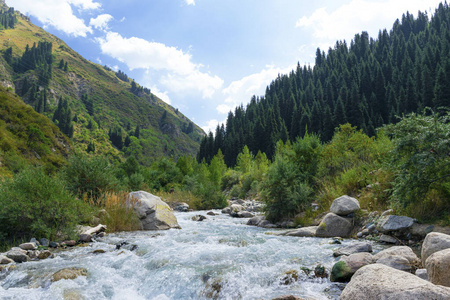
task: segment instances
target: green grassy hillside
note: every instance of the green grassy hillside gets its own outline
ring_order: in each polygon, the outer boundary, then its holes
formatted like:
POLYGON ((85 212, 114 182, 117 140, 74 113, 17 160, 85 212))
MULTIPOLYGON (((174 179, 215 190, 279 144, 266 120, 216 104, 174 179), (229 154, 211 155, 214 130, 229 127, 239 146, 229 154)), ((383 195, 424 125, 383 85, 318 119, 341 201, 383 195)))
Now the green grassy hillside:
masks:
POLYGON ((95 149, 94 154, 105 155, 113 159, 122 160, 132 154, 142 164, 149 165, 153 158, 168 156, 178 157, 182 155, 196 153, 203 131, 177 110, 159 99, 148 90, 138 86, 137 90, 132 89, 132 80, 126 81, 119 79, 114 71, 86 60, 57 37, 32 24, 29 19, 18 12, 14 12, 17 20, 13 28, 1 28, 0 34, 0 83, 5 87, 9 87, 28 104, 52 120, 60 99, 67 100, 69 113, 73 126, 73 135, 72 140, 74 150, 86 152, 90 143, 95 149), (28 49, 34 49, 33 44, 39 45, 44 42, 51 43, 51 70, 44 64, 31 65, 22 57, 28 44, 28 49), (116 130, 125 145, 122 149, 118 144, 114 146, 108 133, 116 130), (50 79, 46 83, 42 79, 43 73, 43 69, 50 79), (138 125, 140 130, 138 136, 134 136, 138 125))
POLYGON ((36 112, 30 106, 25 104, 22 100, 11 92, 0 86, 0 176, 9 176, 12 172, 16 172, 22 169, 25 165, 32 164, 45 166, 48 171, 55 170, 65 164, 65 160, 71 148, 71 144, 67 137, 61 133, 58 127, 47 118, 36 112))

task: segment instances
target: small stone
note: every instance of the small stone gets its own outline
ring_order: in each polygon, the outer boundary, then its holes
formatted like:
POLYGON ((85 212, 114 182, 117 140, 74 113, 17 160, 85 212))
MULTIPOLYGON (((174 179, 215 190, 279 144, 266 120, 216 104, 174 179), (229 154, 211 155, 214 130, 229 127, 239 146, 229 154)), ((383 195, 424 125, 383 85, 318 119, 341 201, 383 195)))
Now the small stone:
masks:
POLYGON ((208 214, 206 215, 215 216, 216 214, 214 212, 210 211, 206 213, 208 214))
POLYGON ((40 251, 36 250, 28 250, 27 252, 27 256, 31 259, 33 260, 37 260, 40 253, 40 251))
POLYGON ((92 240, 92 236, 89 234, 80 234, 79 237, 80 242, 87 243, 91 242, 92 240))
POLYGON ((368 231, 372 233, 373 232, 376 230, 376 225, 374 224, 372 224, 367 227, 368 231))
POLYGON ((30 243, 33 243, 37 245, 35 246, 39 246, 39 243, 36 238, 31 238, 30 241, 30 243))
POLYGON ((415 275, 422 279, 427 280, 428 282, 428 277, 427 270, 425 269, 417 269, 415 273, 415 275))
POLYGON ((315 277, 322 278, 327 278, 329 274, 328 273, 324 266, 320 265, 317 265, 314 270, 315 277))
POLYGON ((105 232, 101 232, 97 234, 96 233, 96 237, 101 238, 105 236, 105 232))
POLYGON ((0 264, 2 265, 9 264, 14 262, 13 260, 5 256, 1 255, 0 256, 0 264))
POLYGON ((200 222, 208 218, 204 217, 206 216, 200 215, 195 215, 197 216, 193 216, 191 219, 194 221, 200 222))
POLYGON ((41 238, 40 240, 40 244, 45 247, 48 247, 49 245, 49 240, 45 238, 41 238))
POLYGON ((23 243, 19 245, 20 248, 24 250, 35 250, 37 249, 37 245, 34 243, 30 242, 28 243, 23 243))
POLYGON ((389 235, 382 234, 380 237, 379 241, 382 242, 388 243, 391 244, 397 244, 397 239, 389 235))
POLYGON ((362 230, 362 235, 365 236, 369 235, 370 233, 370 232, 367 228, 362 230))
POLYGON ((370 243, 366 242, 359 242, 354 244, 353 244, 343 247, 340 248, 335 251, 334 250, 333 256, 337 257, 339 256, 346 255, 350 255, 355 253, 364 252, 372 252, 372 246, 370 243))
POLYGON ((284 273, 285 276, 281 279, 281 283, 285 285, 288 285, 293 283, 297 281, 298 279, 298 272, 295 270, 291 270, 284 273))
POLYGON ((51 241, 50 241, 48 246, 52 248, 56 248, 60 245, 58 243, 51 241))
POLYGON ((66 240, 68 241, 63 241, 61 244, 61 246, 65 246, 72 247, 76 245, 76 241, 74 240, 66 240))
POLYGON ((357 234, 357 238, 362 238, 363 237, 363 233, 362 232, 358 232, 357 234))
POLYGON ((63 269, 56 272, 52 275, 52 281, 55 282, 64 279, 74 279, 80 276, 87 276, 87 270, 83 268, 66 268, 68 269, 63 269))
POLYGON ((97 249, 92 252, 95 254, 100 254, 105 253, 105 250, 101 249, 97 249))
POLYGON ((48 250, 44 250, 40 252, 38 256, 38 257, 41 261, 42 259, 46 259, 52 256, 52 253, 48 250))

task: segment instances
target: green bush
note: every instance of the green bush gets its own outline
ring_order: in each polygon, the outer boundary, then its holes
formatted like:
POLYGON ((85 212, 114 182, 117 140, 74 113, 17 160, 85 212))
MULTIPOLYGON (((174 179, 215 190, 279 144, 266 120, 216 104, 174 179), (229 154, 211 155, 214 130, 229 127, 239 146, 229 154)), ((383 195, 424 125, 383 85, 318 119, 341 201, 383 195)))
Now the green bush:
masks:
POLYGON ((72 156, 69 160, 69 164, 64 168, 62 173, 63 177, 67 183, 67 186, 69 190, 80 198, 86 194, 95 201, 99 198, 101 194, 114 190, 117 185, 117 180, 115 176, 116 170, 114 166, 110 164, 106 158, 98 156, 91 158, 81 154, 77 154, 72 156))
POLYGON ((69 236, 74 233, 75 225, 82 221, 87 211, 87 207, 82 201, 78 200, 66 189, 63 181, 59 178, 50 176, 46 174, 42 167, 29 167, 9 179, 5 179, 0 184, 0 205, 2 208, 0 211, 0 236, 7 240, 28 238, 33 237, 39 238, 44 237, 51 239, 55 239, 69 236))
POLYGON ((433 113, 429 115, 410 114, 394 125, 385 126, 385 132, 393 137, 394 148, 391 153, 388 167, 392 169, 395 175, 390 201, 397 208, 420 218, 430 217, 434 212, 442 214, 450 208, 450 166, 450 110, 440 115, 433 113))

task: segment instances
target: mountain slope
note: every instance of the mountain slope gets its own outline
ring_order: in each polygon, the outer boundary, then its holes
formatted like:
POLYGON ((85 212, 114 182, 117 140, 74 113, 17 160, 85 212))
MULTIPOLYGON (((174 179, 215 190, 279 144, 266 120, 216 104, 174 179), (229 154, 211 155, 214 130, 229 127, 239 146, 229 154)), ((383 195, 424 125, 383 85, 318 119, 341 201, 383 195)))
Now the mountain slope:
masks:
MULTIPOLYGON (((29 19, 15 11, 17 22, 14 27, 0 30, 0 51, 4 54, 0 60, 0 81, 3 86, 10 87, 27 103, 50 118, 53 118, 60 100, 67 100, 67 110, 73 121, 73 143, 76 151, 86 151, 89 144, 95 145, 95 154, 107 155, 118 160, 133 154, 142 164, 148 165, 153 158, 169 155, 175 157, 186 154, 196 154, 203 131, 177 110, 165 103, 150 92, 134 83, 119 79, 114 71, 86 60, 58 38, 31 23, 29 19), (44 61, 37 59, 31 63, 30 56, 39 56, 49 48, 51 52, 44 61), (119 133, 121 142, 113 145, 109 133, 119 133), (138 130, 138 137, 134 136, 138 130)), ((56 123, 61 124, 61 120, 56 119, 56 123)))
POLYGON ((43 165, 49 171, 55 170, 63 165, 70 151, 71 144, 67 137, 61 133, 58 127, 47 118, 36 112, 30 106, 25 104, 20 98, 8 91, 4 87, 0 87, 0 176, 9 175, 13 172, 18 171, 26 165, 31 164, 43 165))

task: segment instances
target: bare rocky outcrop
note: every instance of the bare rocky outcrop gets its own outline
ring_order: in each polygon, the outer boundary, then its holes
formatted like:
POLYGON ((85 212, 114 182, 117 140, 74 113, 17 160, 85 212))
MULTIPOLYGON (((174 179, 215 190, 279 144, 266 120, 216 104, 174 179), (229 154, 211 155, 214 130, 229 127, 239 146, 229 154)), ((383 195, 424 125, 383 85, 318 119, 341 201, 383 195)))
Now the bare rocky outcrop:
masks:
POLYGON ((393 246, 378 253, 374 255, 374 260, 377 261, 381 259, 383 259, 390 256, 400 256, 404 258, 409 262, 411 266, 415 266, 419 264, 420 260, 410 247, 406 246, 393 246))
POLYGON ((427 300, 431 299, 438 300, 450 299, 450 288, 435 285, 412 274, 394 269, 390 267, 380 264, 372 264, 360 268, 354 275, 343 291, 339 299, 344 300, 364 299, 367 300, 390 299, 394 300, 427 300))

